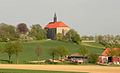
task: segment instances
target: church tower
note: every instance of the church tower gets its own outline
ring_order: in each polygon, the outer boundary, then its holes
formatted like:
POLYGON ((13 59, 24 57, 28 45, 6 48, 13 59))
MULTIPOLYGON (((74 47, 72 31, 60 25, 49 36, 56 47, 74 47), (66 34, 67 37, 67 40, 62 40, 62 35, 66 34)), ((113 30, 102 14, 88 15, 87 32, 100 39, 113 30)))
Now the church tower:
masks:
POLYGON ((57 22, 57 17, 55 12, 54 17, 54 22, 53 20, 54 23, 57 22))

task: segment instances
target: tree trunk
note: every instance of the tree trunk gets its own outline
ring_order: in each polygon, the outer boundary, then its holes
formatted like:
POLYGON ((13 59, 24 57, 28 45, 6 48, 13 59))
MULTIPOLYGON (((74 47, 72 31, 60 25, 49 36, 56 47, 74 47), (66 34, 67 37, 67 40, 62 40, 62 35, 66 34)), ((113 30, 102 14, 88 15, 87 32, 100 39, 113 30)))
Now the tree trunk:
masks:
POLYGON ((18 64, 18 55, 16 55, 16 64, 18 64))
POLYGON ((83 63, 85 63, 85 56, 83 56, 83 63))
POLYGON ((40 63, 39 60, 39 55, 38 58, 38 65, 40 63))
POLYGON ((54 62, 54 54, 53 56, 53 64, 54 62))
POLYGON ((9 55, 9 62, 11 65, 11 55, 9 55))
POLYGON ((62 60, 62 55, 61 57, 61 62, 62 60))

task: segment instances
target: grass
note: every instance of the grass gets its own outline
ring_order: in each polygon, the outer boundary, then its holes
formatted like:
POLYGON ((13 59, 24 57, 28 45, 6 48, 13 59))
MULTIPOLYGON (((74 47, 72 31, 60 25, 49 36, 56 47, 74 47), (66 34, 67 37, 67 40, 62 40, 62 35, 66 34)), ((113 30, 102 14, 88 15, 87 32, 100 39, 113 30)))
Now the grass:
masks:
POLYGON ((95 47, 101 48, 105 48, 103 45, 95 42, 82 42, 82 45, 90 46, 95 47))
MULTIPOLYGON (((37 59, 36 55, 34 51, 34 50, 39 43, 44 49, 44 55, 40 57, 40 61, 41 60, 52 58, 53 57, 49 56, 48 51, 49 48, 58 46, 62 45, 66 46, 69 50, 69 55, 76 53, 77 53, 78 49, 81 45, 82 44, 78 45, 73 43, 68 43, 60 41, 50 40, 43 40, 39 41, 35 41, 23 42, 23 44, 25 48, 24 52, 22 52, 19 56, 19 62, 22 63, 25 61, 36 61, 37 59)), ((90 46, 86 46, 92 54, 93 53, 95 52, 96 53, 102 53, 104 51, 103 48, 94 47, 90 46)), ((5 60, 7 61, 8 59, 8 55, 5 53, 0 53, 0 60, 3 60, 3 61, 0 61, 0 63, 8 63, 4 61, 5 60)), ((15 55, 14 56, 13 54, 12 59, 15 63, 15 55)), ((57 56, 56 59, 58 58, 57 56)))
POLYGON ((67 63, 53 63, 55 64, 51 63, 38 63, 40 64, 36 63, 28 63, 26 64, 38 65, 71 65, 84 66, 94 66, 92 65, 102 66, 98 64, 88 63, 82 64, 70 62, 65 62, 67 63))
POLYGON ((103 66, 114 67, 120 67, 120 65, 110 65, 98 64, 99 66, 103 66))
POLYGON ((68 72, 66 71, 67 72, 63 71, 52 71, 40 70, 27 70, 15 69, 0 69, 0 73, 86 73, 84 72, 68 72))

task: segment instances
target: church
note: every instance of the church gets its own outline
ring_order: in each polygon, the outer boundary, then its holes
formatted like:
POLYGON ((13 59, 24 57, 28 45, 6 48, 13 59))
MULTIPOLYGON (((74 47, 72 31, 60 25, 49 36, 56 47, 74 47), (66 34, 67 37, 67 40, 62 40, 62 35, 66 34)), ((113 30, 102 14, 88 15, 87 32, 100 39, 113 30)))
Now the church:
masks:
POLYGON ((43 28, 47 31, 47 38, 50 39, 54 39, 55 36, 59 33, 63 35, 64 37, 69 30, 70 30, 69 26, 68 26, 61 21, 57 21, 57 19, 56 12, 54 15, 53 22, 51 22, 43 28))

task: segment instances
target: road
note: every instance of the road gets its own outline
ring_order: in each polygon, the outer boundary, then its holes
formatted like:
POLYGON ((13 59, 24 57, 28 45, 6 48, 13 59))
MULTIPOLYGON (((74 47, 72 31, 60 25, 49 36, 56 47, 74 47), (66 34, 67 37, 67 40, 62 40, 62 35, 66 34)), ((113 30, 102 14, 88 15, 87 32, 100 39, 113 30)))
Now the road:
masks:
POLYGON ((0 64, 0 69, 20 69, 35 70, 44 70, 59 71, 69 71, 78 72, 82 72, 97 73, 120 73, 120 67, 112 67, 104 66, 90 65, 84 66, 80 65, 82 66, 78 65, 38 65, 24 64, 17 64, 19 65, 15 64, 0 64))

